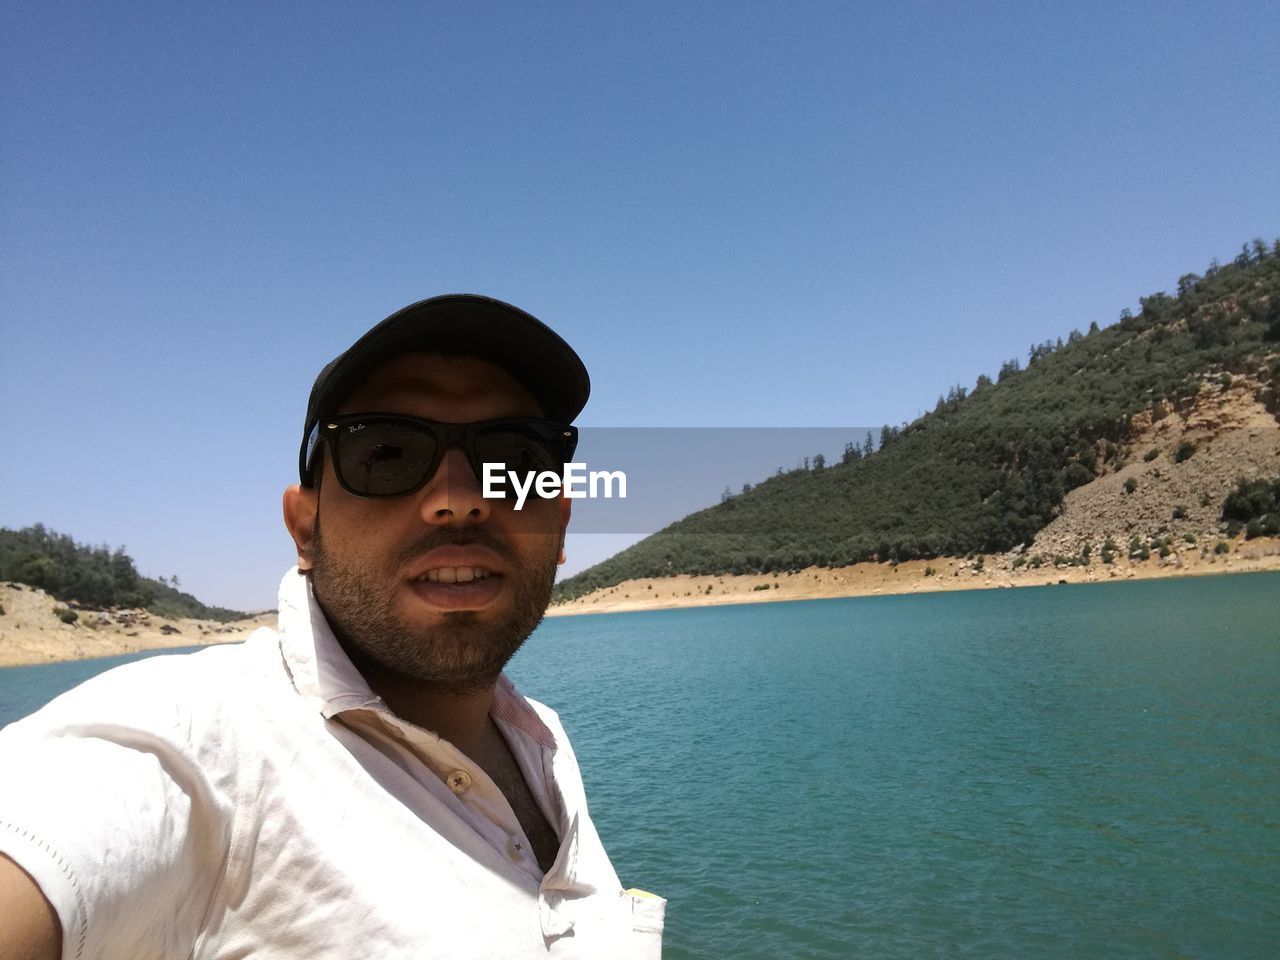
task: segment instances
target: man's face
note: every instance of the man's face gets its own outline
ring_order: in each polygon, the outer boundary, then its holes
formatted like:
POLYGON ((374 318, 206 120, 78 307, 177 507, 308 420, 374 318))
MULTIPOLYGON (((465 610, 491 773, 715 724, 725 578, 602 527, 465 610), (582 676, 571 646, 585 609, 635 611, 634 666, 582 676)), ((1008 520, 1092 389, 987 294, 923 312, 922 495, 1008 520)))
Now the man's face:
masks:
MULTIPOLYGON (((345 492, 334 475, 332 451, 326 450, 318 490, 301 496, 314 497, 315 514, 308 544, 290 522, 302 558, 310 562, 313 590, 335 633, 356 659, 401 676, 459 693, 488 687, 539 622, 548 604, 568 513, 567 500, 528 500, 518 513, 509 501, 482 498, 480 484, 461 449, 450 449, 427 485, 412 494, 388 499, 361 499, 345 492)), ((509 416, 540 416, 542 411, 524 388, 500 368, 476 358, 410 354, 381 366, 346 399, 338 413, 400 413, 443 422, 463 423, 509 416)))

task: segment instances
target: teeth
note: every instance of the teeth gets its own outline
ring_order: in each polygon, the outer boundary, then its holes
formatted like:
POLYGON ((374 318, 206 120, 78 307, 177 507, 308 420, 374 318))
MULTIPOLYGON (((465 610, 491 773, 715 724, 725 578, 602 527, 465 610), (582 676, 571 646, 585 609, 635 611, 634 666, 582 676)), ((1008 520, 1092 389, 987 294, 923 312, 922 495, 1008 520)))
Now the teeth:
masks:
POLYGON ((444 567, 431 570, 416 579, 442 583, 461 583, 490 577, 489 571, 476 567, 444 567))

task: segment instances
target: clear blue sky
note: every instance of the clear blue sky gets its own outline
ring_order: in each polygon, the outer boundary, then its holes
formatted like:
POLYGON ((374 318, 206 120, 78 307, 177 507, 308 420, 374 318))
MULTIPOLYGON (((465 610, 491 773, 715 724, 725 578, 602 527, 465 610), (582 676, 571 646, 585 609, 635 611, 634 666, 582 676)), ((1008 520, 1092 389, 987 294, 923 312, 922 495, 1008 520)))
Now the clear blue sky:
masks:
POLYGON ((41 522, 84 541, 126 545, 144 574, 172 574, 207 603, 267 608, 292 552, 279 518, 279 491, 292 480, 306 394, 318 369, 372 323, 411 300, 445 291, 482 291, 524 306, 564 334, 589 364, 596 390, 582 422, 590 425, 833 426, 912 420, 953 383, 969 384, 1036 342, 1100 323, 1254 238, 1280 235, 1280 106, 1276 78, 1280 9, 1275 3, 649 3, 632 5, 547 3, 82 3, 8 3, 0 44, 3 78, 0 394, 6 430, 0 461, 0 526, 41 522))

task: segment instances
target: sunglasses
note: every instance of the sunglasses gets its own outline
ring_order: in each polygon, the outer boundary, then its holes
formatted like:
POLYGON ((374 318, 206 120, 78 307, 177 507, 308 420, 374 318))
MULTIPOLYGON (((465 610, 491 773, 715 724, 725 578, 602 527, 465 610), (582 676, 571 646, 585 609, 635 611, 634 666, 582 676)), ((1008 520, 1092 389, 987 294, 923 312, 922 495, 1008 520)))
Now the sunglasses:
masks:
POLYGON ((309 438, 305 460, 306 475, 310 477, 320 440, 328 444, 338 482, 349 493, 362 498, 400 497, 417 491, 434 475, 448 448, 461 447, 478 480, 483 477, 483 463, 501 463, 504 477, 509 471, 521 476, 549 471, 559 473, 572 457, 578 438, 577 427, 535 418, 505 418, 465 424, 439 422, 403 415, 373 413, 342 416, 319 421, 309 438))

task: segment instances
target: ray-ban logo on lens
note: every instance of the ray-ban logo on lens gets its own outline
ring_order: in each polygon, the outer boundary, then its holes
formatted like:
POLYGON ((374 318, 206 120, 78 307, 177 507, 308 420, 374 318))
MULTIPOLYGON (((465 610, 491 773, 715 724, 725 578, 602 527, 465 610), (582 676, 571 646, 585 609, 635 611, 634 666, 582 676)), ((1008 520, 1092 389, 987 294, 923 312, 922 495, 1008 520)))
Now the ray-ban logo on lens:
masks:
POLYGON ((593 498, 626 498, 626 474, 622 471, 587 471, 585 463, 572 462, 565 464, 563 473, 551 470, 536 472, 507 471, 504 463, 484 462, 482 496, 489 499, 505 499, 507 483, 516 495, 515 511, 522 509, 531 491, 543 499, 553 498, 561 494, 570 499, 593 498))

